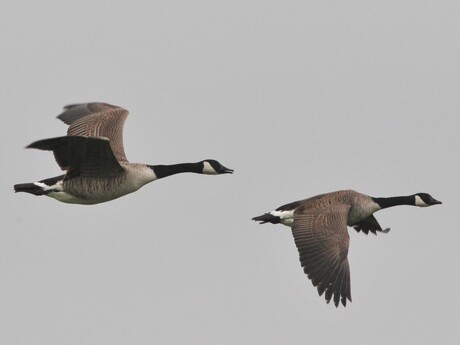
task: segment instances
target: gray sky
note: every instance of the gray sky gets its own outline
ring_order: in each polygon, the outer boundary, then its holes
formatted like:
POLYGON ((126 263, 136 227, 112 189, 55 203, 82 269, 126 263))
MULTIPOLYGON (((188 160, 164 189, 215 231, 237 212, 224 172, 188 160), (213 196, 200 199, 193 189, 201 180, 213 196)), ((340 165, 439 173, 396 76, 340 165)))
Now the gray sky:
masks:
POLYGON ((460 336, 459 251, 459 177, 460 4, 456 1, 139 1, 4 1, 0 15, 2 127, 1 145, 4 162, 1 172, 0 287, 0 344, 31 344, 307 344, 455 344, 460 336), (61 172, 50 153, 22 149, 32 141, 66 134, 66 126, 55 118, 64 104, 101 100, 125 107, 131 112, 125 126, 125 150, 131 162, 166 164, 214 158, 236 171, 233 176, 179 175, 155 182, 132 194, 104 205, 84 206, 63 204, 49 198, 12 193, 13 184, 56 176, 61 172), (348 187, 376 197, 428 192, 445 204, 433 208, 398 207, 375 214, 381 225, 393 229, 388 235, 366 236, 351 230, 350 252, 353 303, 341 309, 325 303, 303 273, 289 228, 257 224, 249 219, 290 201, 348 187))

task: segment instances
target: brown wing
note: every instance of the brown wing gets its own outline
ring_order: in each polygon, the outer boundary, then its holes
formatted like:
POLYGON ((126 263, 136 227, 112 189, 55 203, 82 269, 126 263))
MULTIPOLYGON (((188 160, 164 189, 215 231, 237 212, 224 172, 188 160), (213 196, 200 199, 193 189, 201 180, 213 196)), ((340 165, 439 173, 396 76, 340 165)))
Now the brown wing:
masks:
POLYGON ((332 208, 319 210, 300 210, 294 214, 294 222, 292 227, 292 231, 298 251, 300 255, 300 261, 304 271, 313 284, 318 290, 320 297, 325 291, 325 297, 328 304, 332 297, 334 297, 334 303, 337 307, 340 300, 345 307, 347 298, 351 302, 350 271, 347 256, 349 244, 349 235, 347 229, 347 218, 350 207, 349 205, 337 205, 332 208))
POLYGON ((65 180, 76 176, 89 177, 100 177, 115 176, 124 170, 115 157, 111 149, 108 138, 100 138, 76 136, 65 136, 37 141, 29 145, 28 148, 34 148, 44 150, 53 151, 56 161, 62 170, 66 171, 65 180))
POLYGON ((75 104, 64 107, 64 112, 57 117, 69 126, 67 134, 69 136, 98 137, 105 137, 109 139, 112 150, 116 158, 120 162, 127 162, 126 156, 124 151, 123 142, 123 126, 128 114, 128 111, 120 107, 104 103, 87 103, 83 104, 75 104))

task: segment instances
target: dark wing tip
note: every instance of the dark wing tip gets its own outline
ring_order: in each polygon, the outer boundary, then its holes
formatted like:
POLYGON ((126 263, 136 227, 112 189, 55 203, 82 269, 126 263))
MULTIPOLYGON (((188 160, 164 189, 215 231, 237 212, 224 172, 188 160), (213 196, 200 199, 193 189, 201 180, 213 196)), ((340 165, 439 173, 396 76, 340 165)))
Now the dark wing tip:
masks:
POLYGON ((27 148, 31 148, 50 151, 53 150, 60 145, 62 145, 65 141, 65 137, 55 137, 57 138, 44 139, 36 141, 25 147, 27 148))
POLYGON ((354 227, 352 228, 358 232, 362 231, 364 234, 368 235, 369 233, 369 229, 365 228, 362 227, 362 226, 356 225, 351 226, 354 227))
POLYGON ((121 107, 102 102, 92 102, 90 103, 80 103, 70 104, 63 107, 63 112, 56 117, 65 123, 65 124, 70 125, 75 121, 81 118, 91 114, 103 111, 107 109, 116 109, 121 107))

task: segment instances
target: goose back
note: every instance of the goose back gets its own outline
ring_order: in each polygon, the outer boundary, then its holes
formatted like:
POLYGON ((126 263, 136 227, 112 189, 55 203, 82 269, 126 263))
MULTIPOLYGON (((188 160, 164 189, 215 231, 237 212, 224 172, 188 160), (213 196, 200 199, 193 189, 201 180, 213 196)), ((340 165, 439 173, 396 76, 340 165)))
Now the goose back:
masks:
POLYGON ((347 217, 347 225, 353 225, 358 221, 369 216, 380 208, 378 204, 373 201, 371 197, 353 190, 340 190, 342 191, 337 191, 318 195, 281 206, 276 211, 290 210, 294 210, 294 214, 306 213, 309 210, 323 210, 338 205, 349 205, 350 207, 347 217))

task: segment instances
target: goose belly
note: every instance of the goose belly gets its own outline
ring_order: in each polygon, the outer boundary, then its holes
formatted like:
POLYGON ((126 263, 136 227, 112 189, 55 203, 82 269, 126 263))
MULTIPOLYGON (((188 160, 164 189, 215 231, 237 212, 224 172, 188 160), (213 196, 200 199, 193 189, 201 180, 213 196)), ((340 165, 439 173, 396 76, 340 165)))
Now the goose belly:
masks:
POLYGON ((58 191, 47 194, 48 196, 65 203, 84 204, 95 204, 110 201, 130 193, 137 191, 142 185, 135 183, 131 180, 126 178, 126 176, 120 176, 112 178, 86 178, 78 177, 63 181, 62 191, 58 191))

